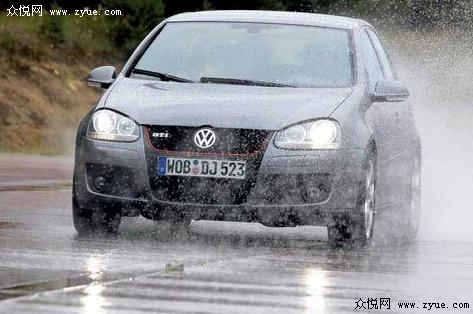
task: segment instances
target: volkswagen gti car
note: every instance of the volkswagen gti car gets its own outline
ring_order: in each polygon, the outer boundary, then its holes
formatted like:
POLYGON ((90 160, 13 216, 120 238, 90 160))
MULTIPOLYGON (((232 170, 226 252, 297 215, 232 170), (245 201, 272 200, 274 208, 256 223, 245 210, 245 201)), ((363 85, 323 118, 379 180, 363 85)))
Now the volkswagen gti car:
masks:
POLYGON ((388 55, 373 27, 364 21, 343 17, 305 13, 256 11, 208 11, 176 15, 163 21, 142 41, 119 74, 110 65, 94 69, 88 77, 88 83, 106 90, 96 106, 87 114, 78 127, 72 202, 74 225, 79 233, 117 233, 122 216, 143 216, 150 219, 171 221, 171 225, 187 225, 193 219, 259 222, 268 226, 324 225, 328 227, 328 239, 333 242, 347 241, 367 245, 373 237, 373 228, 378 214, 390 214, 394 225, 407 237, 415 236, 419 220, 421 147, 407 88, 398 80, 388 55))

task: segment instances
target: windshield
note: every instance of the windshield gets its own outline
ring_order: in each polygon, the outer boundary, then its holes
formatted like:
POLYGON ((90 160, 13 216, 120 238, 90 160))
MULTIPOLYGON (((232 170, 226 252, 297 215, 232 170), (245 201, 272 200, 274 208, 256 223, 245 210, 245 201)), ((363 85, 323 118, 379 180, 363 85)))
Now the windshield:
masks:
POLYGON ((254 23, 202 22, 169 22, 143 54, 135 69, 155 72, 197 82, 230 84, 236 80, 240 84, 253 82, 274 84, 269 86, 322 87, 351 87, 353 74, 350 45, 350 32, 346 30, 321 27, 254 23))

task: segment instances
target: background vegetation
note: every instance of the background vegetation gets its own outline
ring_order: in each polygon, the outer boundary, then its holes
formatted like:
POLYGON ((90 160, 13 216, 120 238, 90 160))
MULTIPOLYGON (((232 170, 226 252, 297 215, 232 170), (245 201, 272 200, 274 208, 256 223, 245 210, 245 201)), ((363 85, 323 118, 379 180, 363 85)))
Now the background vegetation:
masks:
POLYGON ((109 63, 120 68, 126 58, 148 32, 167 16, 186 11, 214 9, 261 9, 315 12, 346 15, 364 18, 393 36, 401 32, 411 34, 409 38, 418 38, 416 34, 455 34, 456 42, 469 47, 471 41, 465 40, 465 36, 471 39, 473 20, 473 1, 468 0, 270 0, 115 0, 55 1, 21 1, 22 5, 43 4, 43 17, 7 17, 7 8, 20 6, 17 1, 0 1, 0 113, 0 129, 2 133, 0 140, 0 151, 9 152, 70 153, 74 146, 73 140, 76 125, 80 119, 93 105, 99 96, 98 92, 87 87, 83 80, 91 68, 109 63), (49 8, 80 9, 86 7, 102 11, 106 9, 121 10, 122 16, 51 16, 47 13, 49 8))

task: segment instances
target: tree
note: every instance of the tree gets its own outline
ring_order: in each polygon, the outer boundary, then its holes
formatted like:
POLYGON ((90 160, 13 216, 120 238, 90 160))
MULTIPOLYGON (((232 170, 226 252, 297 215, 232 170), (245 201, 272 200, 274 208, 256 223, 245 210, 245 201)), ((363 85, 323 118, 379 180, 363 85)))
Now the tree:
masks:
POLYGON ((157 25, 164 19, 164 3, 160 0, 143 0, 139 1, 131 0, 103 0, 103 6, 108 9, 121 10, 122 14, 121 16, 111 16, 109 17, 111 25, 111 33, 116 44, 122 51, 128 55, 132 52, 149 31, 153 29, 157 25))

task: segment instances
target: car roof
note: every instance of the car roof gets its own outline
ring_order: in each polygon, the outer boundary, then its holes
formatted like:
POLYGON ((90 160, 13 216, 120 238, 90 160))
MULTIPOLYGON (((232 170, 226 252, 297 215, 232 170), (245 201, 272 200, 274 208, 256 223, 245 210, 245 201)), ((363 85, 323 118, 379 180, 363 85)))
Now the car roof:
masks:
POLYGON ((370 25, 363 20, 340 16, 321 14, 297 12, 278 11, 248 10, 222 10, 220 11, 202 11, 177 14, 167 19, 170 22, 210 21, 229 22, 246 22, 267 23, 284 24, 301 25, 320 26, 337 28, 350 29, 359 28, 365 25, 370 25))

